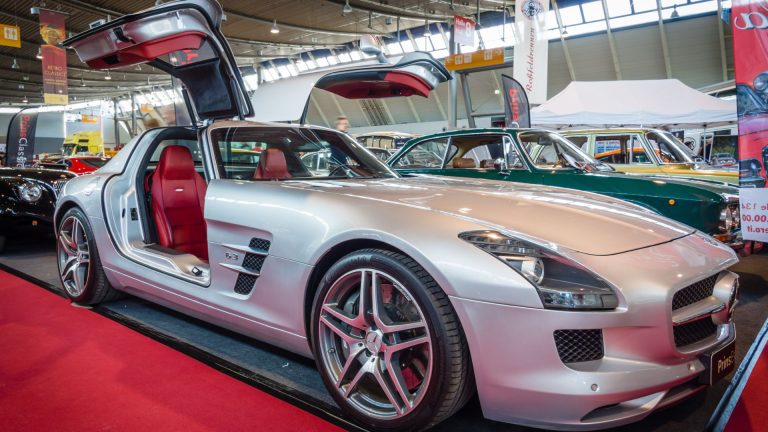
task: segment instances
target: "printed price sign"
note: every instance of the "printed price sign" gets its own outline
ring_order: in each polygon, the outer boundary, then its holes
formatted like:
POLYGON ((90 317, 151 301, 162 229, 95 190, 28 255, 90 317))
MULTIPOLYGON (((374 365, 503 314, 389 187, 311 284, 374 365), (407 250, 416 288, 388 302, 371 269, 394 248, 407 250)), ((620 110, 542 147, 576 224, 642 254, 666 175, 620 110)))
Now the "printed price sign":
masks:
POLYGON ((768 242, 768 189, 764 188, 740 188, 740 212, 742 228, 742 235, 745 240, 753 240, 763 242, 768 242))

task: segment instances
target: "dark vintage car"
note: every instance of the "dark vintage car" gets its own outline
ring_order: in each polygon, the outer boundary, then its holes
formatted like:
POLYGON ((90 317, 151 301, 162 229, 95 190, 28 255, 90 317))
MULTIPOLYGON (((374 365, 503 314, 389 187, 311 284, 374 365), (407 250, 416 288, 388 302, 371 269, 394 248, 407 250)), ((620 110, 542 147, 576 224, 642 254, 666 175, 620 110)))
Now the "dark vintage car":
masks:
POLYGON ((0 168, 0 253, 4 249, 8 238, 13 236, 48 232, 53 233, 52 223, 57 196, 66 181, 76 175, 70 172, 59 170, 24 168, 0 168))
POLYGON ((759 160, 752 158, 750 159, 744 159, 739 161, 739 174, 742 187, 756 187, 761 188, 766 186, 766 180, 759 175, 762 170, 762 166, 759 160))

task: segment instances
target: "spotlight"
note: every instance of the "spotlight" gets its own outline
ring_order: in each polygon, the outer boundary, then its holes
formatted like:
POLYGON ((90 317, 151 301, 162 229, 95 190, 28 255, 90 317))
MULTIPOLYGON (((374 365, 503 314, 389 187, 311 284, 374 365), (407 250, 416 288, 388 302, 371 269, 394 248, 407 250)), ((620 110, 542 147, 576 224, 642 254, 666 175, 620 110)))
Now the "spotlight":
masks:
POLYGON ((22 103, 26 103, 24 104, 28 103, 28 100, 26 96, 23 96, 22 103))
POLYGON ((273 25, 270 31, 273 34, 278 34, 280 31, 276 19, 273 21, 273 25))
POLYGON ((38 47, 38 50, 36 56, 37 59, 42 60, 43 57, 41 47, 38 47))
POLYGON ((20 69, 20 67, 16 58, 14 58, 11 67, 12 69, 16 69, 16 70, 20 69))
POLYGON ((112 78, 109 71, 107 71, 105 76, 104 77, 105 80, 111 80, 112 78))
POLYGON ((353 12, 353 10, 349 3, 349 0, 346 0, 346 2, 342 10, 342 15, 345 15, 353 12))
POLYGON ((673 8, 673 10, 670 17, 673 19, 678 18, 679 16, 679 14, 677 10, 677 5, 674 5, 673 8))

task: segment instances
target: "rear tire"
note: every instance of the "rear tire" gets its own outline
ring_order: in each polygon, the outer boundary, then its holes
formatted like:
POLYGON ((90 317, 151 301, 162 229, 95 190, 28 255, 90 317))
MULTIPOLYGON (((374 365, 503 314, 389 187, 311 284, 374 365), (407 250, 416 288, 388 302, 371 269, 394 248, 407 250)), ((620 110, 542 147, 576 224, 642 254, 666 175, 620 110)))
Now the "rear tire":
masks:
POLYGON ((464 405, 475 390, 468 346, 456 314, 447 296, 426 271, 416 262, 403 254, 381 249, 365 249, 347 255, 334 264, 323 277, 314 300, 311 331, 313 352, 324 382, 330 393, 346 413, 367 427, 382 430, 414 431, 428 428, 448 418, 464 405))
POLYGON ((85 214, 78 207, 73 207, 64 214, 57 228, 57 260, 60 276, 65 293, 73 302, 88 306, 110 301, 119 297, 120 293, 110 285, 103 270, 92 230, 85 214))

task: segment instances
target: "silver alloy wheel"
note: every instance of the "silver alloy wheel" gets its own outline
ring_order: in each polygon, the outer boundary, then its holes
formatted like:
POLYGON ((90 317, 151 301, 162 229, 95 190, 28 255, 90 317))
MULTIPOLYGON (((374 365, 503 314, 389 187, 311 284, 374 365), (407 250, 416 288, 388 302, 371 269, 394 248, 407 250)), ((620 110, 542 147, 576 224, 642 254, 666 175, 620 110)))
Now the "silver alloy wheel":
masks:
POLYGON ((63 285, 69 295, 74 298, 79 297, 84 291, 87 286, 90 262, 90 255, 87 236, 83 226, 79 219, 74 216, 69 216, 62 224, 59 230, 58 239, 58 255, 59 269, 63 285))
POLYGON ((322 353, 325 372, 335 385, 335 389, 356 409, 369 417, 389 420, 403 417, 416 408, 429 387, 432 368, 432 347, 430 334, 424 315, 418 305, 401 283, 391 276, 379 270, 364 268, 348 272, 335 281, 324 298, 319 319, 319 347, 322 353))

